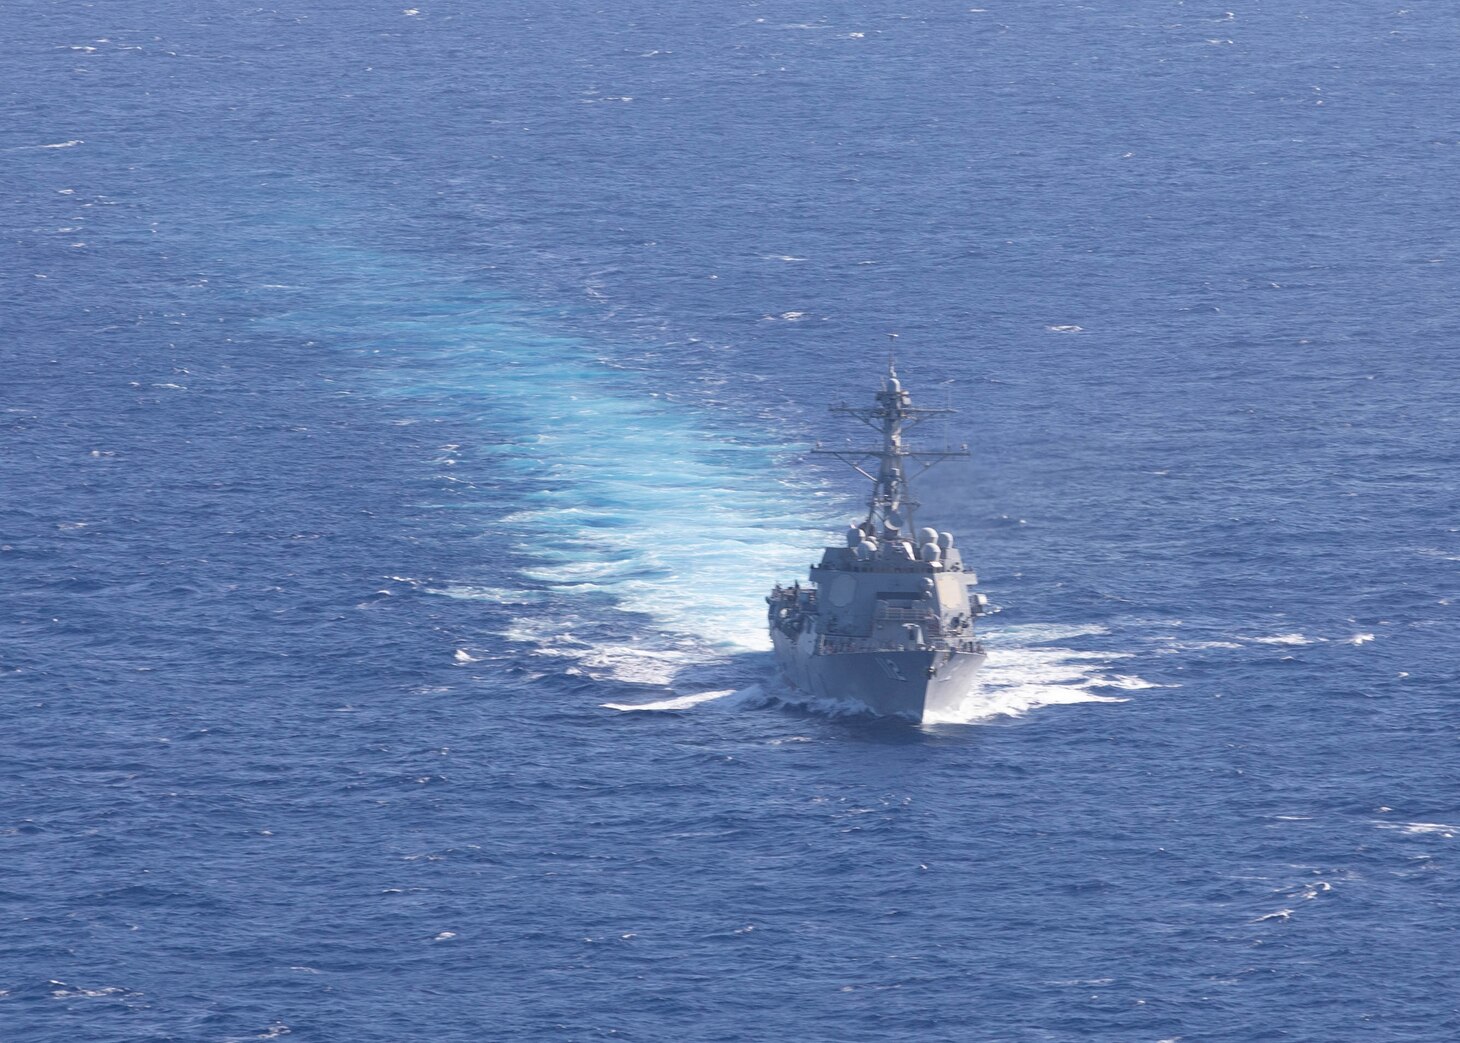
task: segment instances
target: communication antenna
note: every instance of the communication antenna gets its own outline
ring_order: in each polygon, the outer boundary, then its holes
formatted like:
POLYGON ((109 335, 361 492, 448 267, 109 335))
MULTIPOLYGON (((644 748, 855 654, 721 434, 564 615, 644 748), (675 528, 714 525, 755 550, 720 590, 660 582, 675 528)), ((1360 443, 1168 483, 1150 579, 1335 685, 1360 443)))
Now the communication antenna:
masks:
POLYGON ((945 393, 945 415, 943 421, 943 435, 945 446, 945 451, 951 449, 951 442, 949 421, 948 417, 956 413, 952 406, 952 389, 957 379, 951 377, 943 381, 945 393))
MULTIPOLYGON (((880 445, 827 449, 818 443, 812 454, 837 457, 872 483, 865 523, 877 530, 916 532, 915 511, 921 504, 912 496, 911 481, 942 460, 969 456, 966 444, 954 450, 945 445, 943 452, 918 450, 906 445, 903 435, 906 429, 927 418, 948 416, 952 408, 919 408, 912 405, 909 393, 903 388, 895 375, 895 347, 889 351, 888 370, 882 390, 876 394, 876 405, 871 408, 853 408, 843 404, 830 407, 832 412, 857 418, 882 437, 880 445), (910 474, 908 464, 920 465, 916 472, 910 474)), ((889 337, 895 344, 896 334, 890 332, 889 337)))

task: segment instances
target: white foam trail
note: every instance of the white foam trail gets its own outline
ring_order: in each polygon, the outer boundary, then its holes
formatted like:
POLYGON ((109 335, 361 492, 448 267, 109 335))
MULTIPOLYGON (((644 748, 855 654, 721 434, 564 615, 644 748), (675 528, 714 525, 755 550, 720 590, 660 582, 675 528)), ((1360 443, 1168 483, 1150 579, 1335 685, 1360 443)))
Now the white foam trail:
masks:
POLYGON ((1130 691, 1144 690, 1162 688, 1172 688, 1181 687, 1177 685, 1163 685, 1145 680, 1137 676, 1118 674, 1108 678, 1096 678, 1094 682, 1097 686, 1130 691))
MULTIPOLYGON (((582 450, 566 447, 554 465, 561 488, 535 496, 548 502, 538 511, 518 512, 513 522, 543 534, 523 548, 542 564, 524 569, 526 579, 568 593, 608 593, 624 609, 645 614, 668 629, 728 648, 765 649, 769 644, 763 623, 763 597, 773 583, 801 572, 825 537, 787 515, 788 502, 757 475, 777 466, 767 460, 727 458, 710 438, 690 431, 660 430, 651 435, 622 434, 608 439, 584 430, 582 450), (582 502, 616 505, 596 510, 582 502), (649 445, 662 440, 675 448, 666 456, 666 445, 649 445)), ((653 427, 674 426, 660 416, 653 427)))
POLYGON ((449 584, 443 587, 434 588, 430 592, 461 600, 476 600, 503 605, 525 605, 543 602, 546 592, 528 589, 516 589, 485 587, 460 584, 449 584))
POLYGON ((738 693, 736 689, 702 692, 641 704, 607 703, 601 705, 606 708, 622 711, 673 711, 687 709, 709 702, 720 700, 738 693))
MULTIPOLYGON (((967 695, 953 709, 926 715, 923 725, 973 724, 1001 717, 1019 717, 1044 707, 1096 703, 1124 703, 1130 697, 1111 693, 1180 687, 1160 685, 1128 673, 1110 673, 1110 667, 1128 654, 1009 643, 1011 631, 1035 638, 1060 628, 1021 627, 992 633, 988 658, 967 695)), ((589 645, 573 638, 567 627, 528 626, 520 619, 509 636, 536 644, 543 655, 575 659, 575 670, 596 678, 669 686, 682 681, 714 656, 691 644, 668 649, 643 645, 589 645)), ((748 710, 770 704, 793 707, 828 718, 869 716, 869 709, 858 700, 807 696, 776 679, 742 689, 691 693, 640 704, 603 704, 616 710, 690 710, 704 702, 748 710)))
POLYGON ((580 639, 572 630, 581 621, 572 619, 560 620, 525 617, 515 620, 504 629, 503 635, 515 643, 532 647, 535 655, 572 660, 570 672, 598 679, 668 687, 687 669, 703 665, 716 657, 714 652, 692 642, 676 641, 672 635, 646 635, 643 640, 629 643, 590 642, 580 639))
MULTIPOLYGON (((1019 717, 1041 707, 1087 703, 1124 703, 1128 698, 1105 694, 1100 689, 1135 691, 1163 687, 1130 674, 1104 675, 1113 662, 1129 657, 1125 653, 1082 651, 1068 648, 1011 643, 1016 640, 1039 641, 1052 635, 1103 634, 1105 628, 1028 625, 1002 629, 991 634, 988 657, 966 697, 952 710, 925 715, 923 725, 972 724, 1000 717, 1019 717)), ((866 716, 870 712, 860 701, 809 697, 777 681, 762 699, 829 717, 866 716)))
MULTIPOLYGON (((727 650, 768 648, 763 597, 773 584, 800 574, 828 537, 802 518, 838 519, 841 514, 815 484, 787 482, 790 464, 766 446, 761 432, 738 431, 723 417, 715 421, 642 385, 643 378, 604 366, 579 343, 541 336, 530 329, 495 327, 455 331, 463 342, 458 371, 432 374, 483 405, 490 422, 510 435, 490 440, 484 469, 516 484, 528 503, 492 524, 512 531, 512 550, 532 562, 521 570, 527 586, 564 595, 608 595, 623 609, 648 616, 665 629, 727 650)), ((510 603, 524 599, 494 587, 448 586, 447 595, 510 603)), ((453 452, 456 478, 468 474, 466 454, 453 452)))
MULTIPOLYGON (((525 607, 504 634, 591 677, 669 687, 689 670, 735 652, 768 648, 763 597, 775 582, 800 578, 852 505, 813 480, 800 479, 785 450, 770 448, 764 416, 738 421, 673 400, 646 374, 614 365, 612 350, 547 334, 485 294, 441 297, 441 273, 330 244, 314 245, 311 266, 342 282, 355 303, 347 312, 314 316, 359 350, 389 354, 401 362, 384 376, 379 395, 397 401, 395 423, 416 423, 415 402, 428 417, 450 402, 475 411, 480 429, 473 445, 443 445, 437 466, 450 468, 455 489, 484 480, 511 488, 513 511, 504 518, 488 491, 478 496, 484 551, 521 562, 521 590, 501 578, 504 563, 487 561, 488 586, 463 577, 429 588, 447 597, 525 607), (638 640, 602 641, 604 600, 653 621, 654 629, 626 622, 623 631, 638 640), (403 367, 419 363, 415 383, 401 381, 403 367)), ((1146 684, 1128 673, 1109 673, 1119 654, 1084 652, 1051 644, 1106 633, 1100 626, 1010 626, 990 638, 991 656, 962 721, 1024 712, 1041 705, 1117 701, 1099 689, 1137 690, 1146 684)), ((784 312, 788 322, 808 318, 801 312, 784 312)))
POLYGON ((1108 629, 1098 624, 1076 625, 1042 624, 1019 624, 999 627, 996 632, 1000 641, 1015 645, 1032 645, 1087 636, 1098 636, 1108 634, 1108 629))
POLYGON ((658 649, 627 645, 597 645, 577 657, 579 668, 591 676, 641 684, 668 686, 687 668, 702 661, 702 655, 698 652, 675 649, 658 649))
POLYGON ((1278 645, 1299 646, 1311 644, 1315 640, 1300 633, 1294 632, 1284 634, 1248 639, 1255 643, 1278 645))
POLYGON ((393 402, 394 422, 415 423, 449 403, 474 412, 479 435, 468 444, 443 447, 440 460, 456 486, 487 480, 512 488, 513 511, 503 518, 494 497, 485 491, 475 503, 496 546, 524 565, 520 593, 493 567, 487 585, 459 575, 438 594, 507 605, 585 595, 646 616, 668 633, 694 636, 712 650, 766 649, 763 597, 775 583, 800 575, 846 511, 816 481, 797 478, 781 430, 766 438, 767 417, 717 413, 673 399, 650 375, 626 366, 613 347, 544 333, 536 316, 515 312, 509 303, 451 282, 449 274, 333 242, 308 245, 310 266, 341 286, 352 307, 319 315, 282 315, 289 327, 326 325, 353 349, 392 357, 400 363, 383 372, 377 395, 393 402))
POLYGON ((999 629, 988 634, 988 659, 976 676, 972 689, 954 709, 925 715, 924 725, 969 724, 1001 717, 1019 717, 1041 707, 1087 703, 1122 703, 1128 699, 1101 693, 1100 688, 1133 691, 1162 687, 1131 674, 1106 675, 1106 670, 1118 660, 1130 657, 1126 653, 1083 651, 1039 643, 1047 640, 1106 633, 1102 627, 1063 627, 1048 625, 1026 625, 999 629))

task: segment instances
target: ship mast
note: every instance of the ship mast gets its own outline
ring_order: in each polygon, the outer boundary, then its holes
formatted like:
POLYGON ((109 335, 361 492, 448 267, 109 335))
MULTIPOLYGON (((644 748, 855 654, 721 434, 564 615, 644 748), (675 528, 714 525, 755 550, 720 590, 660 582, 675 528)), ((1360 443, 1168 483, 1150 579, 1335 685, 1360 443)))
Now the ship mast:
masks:
POLYGON ((904 430, 929 417, 956 413, 952 408, 918 408, 912 406, 909 393, 901 388, 893 360, 889 359, 888 372, 876 397, 876 407, 856 408, 841 404, 830 407, 831 412, 856 417, 881 435, 881 446, 873 448, 813 449, 814 454, 837 457, 873 483, 866 519, 879 534, 883 529, 915 531, 914 514, 920 503, 913 498, 910 481, 945 459, 970 456, 966 443, 957 450, 927 451, 908 449, 903 440, 904 430), (913 475, 908 474, 907 461, 921 466, 913 475))

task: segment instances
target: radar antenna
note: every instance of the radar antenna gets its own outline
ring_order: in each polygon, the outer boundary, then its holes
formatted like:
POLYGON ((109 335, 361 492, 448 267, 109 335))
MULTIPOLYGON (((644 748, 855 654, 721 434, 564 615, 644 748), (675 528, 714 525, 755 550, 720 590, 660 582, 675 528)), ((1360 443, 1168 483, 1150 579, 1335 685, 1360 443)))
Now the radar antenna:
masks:
POLYGON ((880 526, 900 532, 905 528, 911 533, 916 531, 914 515, 920 503, 913 498, 910 482, 943 460, 970 457, 967 445, 963 444, 956 450, 931 451, 913 450, 903 443, 905 429, 931 416, 947 416, 957 412, 951 408, 920 408, 912 406, 909 393, 902 388, 895 370, 895 357, 890 353, 887 373, 873 408, 856 408, 841 404, 830 407, 830 412, 856 417, 882 436, 882 446, 874 448, 814 449, 812 453, 840 459, 873 483, 866 519, 878 532, 880 526), (915 473, 908 475, 905 460, 921 465, 915 473))

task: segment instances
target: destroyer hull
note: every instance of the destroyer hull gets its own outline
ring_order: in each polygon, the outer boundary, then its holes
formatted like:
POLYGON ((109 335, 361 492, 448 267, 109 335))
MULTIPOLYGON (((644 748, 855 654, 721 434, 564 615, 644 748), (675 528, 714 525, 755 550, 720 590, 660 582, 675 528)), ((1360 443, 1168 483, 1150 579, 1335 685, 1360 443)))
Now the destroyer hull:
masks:
POLYGON ((921 722, 925 716, 942 714, 958 707, 972 689, 975 675, 987 656, 981 651, 914 650, 817 653, 815 637, 807 633, 794 638, 776 631, 772 635, 777 662, 783 676, 795 689, 815 698, 860 703, 878 715, 897 716, 921 722))

